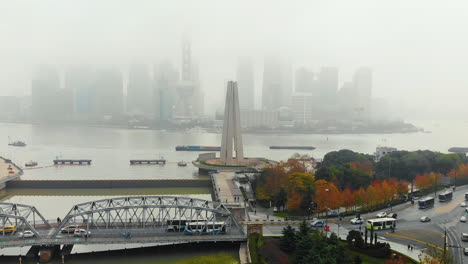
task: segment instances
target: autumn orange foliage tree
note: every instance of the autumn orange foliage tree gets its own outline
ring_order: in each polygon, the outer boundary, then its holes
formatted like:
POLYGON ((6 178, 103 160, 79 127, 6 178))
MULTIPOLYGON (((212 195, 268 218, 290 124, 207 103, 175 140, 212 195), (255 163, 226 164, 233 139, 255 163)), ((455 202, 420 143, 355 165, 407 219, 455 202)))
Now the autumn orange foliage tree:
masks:
POLYGON ((432 188, 438 185, 440 182, 442 175, 439 173, 430 172, 432 173, 417 175, 413 182, 418 189, 427 189, 432 188))

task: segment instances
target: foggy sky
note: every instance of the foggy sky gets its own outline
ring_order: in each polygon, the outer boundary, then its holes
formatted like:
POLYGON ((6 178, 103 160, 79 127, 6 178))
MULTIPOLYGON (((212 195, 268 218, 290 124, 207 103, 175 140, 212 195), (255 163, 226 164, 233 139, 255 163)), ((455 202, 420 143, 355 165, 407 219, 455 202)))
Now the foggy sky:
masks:
POLYGON ((445 107, 452 111, 464 109, 468 90, 468 1, 398 0, 383 1, 377 0, 365 0, 277 1, 269 0, 249 1, 195 0, 191 1, 169 0, 165 1, 147 0, 120 1, 116 0, 46 0, 26 1, 0 1, 0 95, 29 95, 31 76, 37 66, 43 64, 54 65, 60 68, 75 64, 87 64, 95 66, 117 66, 125 72, 132 63, 157 63, 167 59, 180 70, 180 43, 184 32, 188 32, 192 40, 192 56, 199 64, 202 89, 220 99, 207 107, 207 113, 222 103, 226 80, 235 79, 237 57, 251 56, 255 63, 257 106, 260 102, 264 55, 276 55, 290 59, 295 67, 305 66, 317 71, 322 66, 337 66, 340 70, 340 84, 351 79, 353 72, 360 67, 369 67, 373 69, 374 79, 373 95, 402 103, 403 108, 424 107, 427 114, 445 107))

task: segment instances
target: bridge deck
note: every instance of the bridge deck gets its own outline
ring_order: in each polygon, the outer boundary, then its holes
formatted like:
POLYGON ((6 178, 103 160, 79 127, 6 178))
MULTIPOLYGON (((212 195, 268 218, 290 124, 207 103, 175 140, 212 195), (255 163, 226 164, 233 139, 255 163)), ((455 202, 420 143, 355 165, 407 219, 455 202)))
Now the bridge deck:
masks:
POLYGON ((140 244, 161 243, 197 243, 201 242, 246 241, 246 236, 241 234, 235 235, 228 234, 210 235, 192 235, 194 236, 180 234, 172 235, 163 234, 147 236, 133 236, 130 238, 125 238, 120 235, 109 235, 109 237, 97 236, 92 235, 88 238, 68 236, 59 238, 42 238, 38 239, 34 238, 7 240, 0 239, 0 248, 11 247, 33 246, 46 245, 65 245, 88 244, 132 244, 136 243, 140 244))

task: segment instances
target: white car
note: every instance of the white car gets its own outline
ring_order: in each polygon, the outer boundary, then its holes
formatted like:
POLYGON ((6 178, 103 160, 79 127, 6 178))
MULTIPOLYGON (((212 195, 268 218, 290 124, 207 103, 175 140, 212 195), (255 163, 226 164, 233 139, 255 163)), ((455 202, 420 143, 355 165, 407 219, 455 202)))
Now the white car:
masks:
POLYGON ((462 207, 466 207, 466 202, 463 202, 459 205, 462 207))
POLYGON ((461 222, 466 222, 466 220, 467 220, 465 216, 462 216, 460 219, 461 222))
POLYGON ((28 230, 26 231, 25 231, 22 233, 20 233, 20 237, 23 238, 31 238, 35 236, 35 235, 32 231, 28 230))
POLYGON ((379 218, 383 218, 387 216, 387 213, 385 212, 381 212, 377 214, 376 217, 379 218))
POLYGON ((354 218, 350 220, 350 223, 353 224, 362 224, 364 220, 363 218, 354 218))
POLYGON ((91 232, 89 231, 84 230, 86 229, 77 229, 74 231, 74 235, 75 237, 79 237, 90 236, 91 234, 91 232))

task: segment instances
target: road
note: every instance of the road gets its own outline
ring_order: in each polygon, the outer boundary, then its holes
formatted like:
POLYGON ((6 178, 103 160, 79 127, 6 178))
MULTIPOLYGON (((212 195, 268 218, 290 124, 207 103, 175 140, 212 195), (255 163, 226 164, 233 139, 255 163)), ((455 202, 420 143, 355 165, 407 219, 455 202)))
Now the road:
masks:
MULTIPOLYGON (((461 186, 454 192, 452 201, 442 203, 436 198, 434 207, 422 210, 417 207, 417 200, 413 206, 408 202, 383 211, 393 211, 398 213, 397 227, 394 234, 387 230, 377 231, 379 240, 389 241, 405 245, 412 244, 416 249, 423 250, 428 249, 428 244, 433 245, 442 249, 444 245, 444 230, 447 230, 447 244, 456 262, 461 264, 468 263, 468 256, 463 255, 463 248, 468 247, 468 242, 461 241, 461 233, 468 233, 468 222, 460 222, 460 217, 466 214, 464 207, 459 206, 465 199, 465 193, 468 192, 468 186, 461 186), (429 222, 420 222, 421 216, 428 216, 432 220, 429 222)), ((349 230, 360 230, 364 233, 365 223, 361 225, 353 225, 348 221, 353 217, 348 217, 339 223, 343 233, 349 230)), ((274 225, 264 225, 264 235, 280 235, 285 225, 278 224, 274 225)), ((376 218, 377 212, 360 215, 365 219, 371 219, 376 218)))

